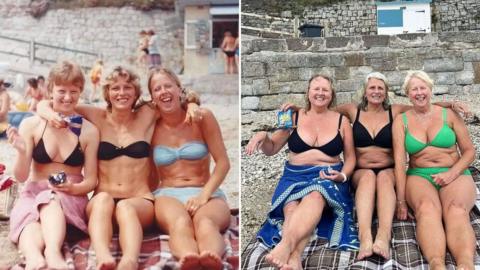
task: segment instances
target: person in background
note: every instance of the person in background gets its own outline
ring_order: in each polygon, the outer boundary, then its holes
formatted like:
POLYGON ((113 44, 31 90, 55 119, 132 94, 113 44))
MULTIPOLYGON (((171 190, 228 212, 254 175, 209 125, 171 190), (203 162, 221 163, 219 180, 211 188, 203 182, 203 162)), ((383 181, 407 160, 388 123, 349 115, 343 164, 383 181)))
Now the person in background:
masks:
POLYGON ((141 30, 139 34, 139 38, 137 52, 137 64, 138 66, 143 68, 148 65, 147 64, 149 55, 148 44, 149 46, 149 37, 148 33, 144 30, 141 30))
POLYGON ((41 75, 40 74, 37 78, 38 87, 40 90, 43 96, 43 98, 48 98, 48 92, 46 82, 45 83, 45 78, 41 75))
POLYGON ((234 74, 235 72, 235 57, 236 49, 238 46, 238 42, 237 44, 236 39, 229 30, 228 30, 224 32, 224 37, 222 43, 220 47, 223 51, 225 55, 225 73, 228 74, 234 74))
POLYGON ((0 137, 3 138, 5 137, 7 128, 8 126, 8 114, 10 107, 10 97, 6 90, 5 83, 4 79, 0 78, 0 137))
POLYGON ((27 82, 28 86, 26 91, 25 94, 24 98, 30 98, 29 102, 29 106, 28 110, 33 112, 36 111, 36 107, 37 105, 43 98, 42 90, 38 87, 38 82, 36 78, 31 78, 27 80, 27 82))
POLYGON ((449 249, 455 260, 458 269, 471 270, 475 268, 474 263, 476 243, 475 233, 470 222, 469 212, 474 206, 476 198, 476 190, 474 182, 468 167, 475 160, 475 149, 465 124, 461 118, 452 110, 431 104, 433 81, 424 71, 410 71, 405 78, 402 88, 412 104, 412 109, 396 117, 393 124, 393 141, 395 164, 396 189, 397 193, 396 204, 397 218, 401 220, 407 219, 408 205, 413 209, 416 221, 416 237, 423 255, 429 264, 431 270, 446 269, 445 265, 446 247, 449 249), (407 162, 408 153, 408 170, 405 171, 407 162))
POLYGON ((96 61, 94 65, 90 71, 89 76, 92 84, 92 88, 90 93, 89 100, 90 102, 94 102, 96 99, 96 95, 98 86, 99 86, 103 70, 103 61, 99 59, 99 60, 96 61))
POLYGON ((149 37, 148 38, 148 49, 149 69, 151 69, 162 66, 161 65, 161 57, 159 49, 159 42, 158 37, 153 30, 149 30, 147 33, 149 37))
MULTIPOLYGON (((67 229, 67 223, 86 233, 87 229, 85 210, 88 201, 87 194, 94 189, 97 183, 97 153, 99 138, 98 129, 85 119, 81 126, 79 135, 68 129, 57 129, 50 126, 45 120, 35 115, 22 121, 18 130, 12 127, 7 130, 8 140, 13 146, 17 153, 13 170, 16 180, 25 184, 11 212, 9 239, 16 244, 26 259, 26 269, 68 269, 67 264, 61 250, 67 229), (49 175, 65 172, 64 182, 49 182, 49 175)), ((64 61, 55 65, 50 71, 48 90, 52 100, 53 110, 57 113, 68 117, 76 115, 74 109, 79 99, 84 86, 85 78, 79 66, 69 61, 64 61)))

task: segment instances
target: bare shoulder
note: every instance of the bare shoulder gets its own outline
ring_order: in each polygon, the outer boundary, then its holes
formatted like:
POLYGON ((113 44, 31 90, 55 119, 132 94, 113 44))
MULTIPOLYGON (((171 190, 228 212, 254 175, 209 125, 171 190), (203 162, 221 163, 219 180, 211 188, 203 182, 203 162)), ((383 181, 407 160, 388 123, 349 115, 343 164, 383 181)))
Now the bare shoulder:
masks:
POLYGON ((84 118, 82 125, 82 137, 86 137, 88 139, 94 137, 98 137, 99 135, 99 131, 97 127, 91 122, 85 119, 84 118))

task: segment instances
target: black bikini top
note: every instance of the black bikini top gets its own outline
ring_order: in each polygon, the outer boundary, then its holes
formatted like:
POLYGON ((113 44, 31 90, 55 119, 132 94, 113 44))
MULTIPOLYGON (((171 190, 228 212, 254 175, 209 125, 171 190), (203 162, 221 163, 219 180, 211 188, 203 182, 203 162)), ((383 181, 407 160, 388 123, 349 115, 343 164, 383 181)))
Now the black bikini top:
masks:
POLYGON ((358 107, 357 115, 352 127, 355 148, 356 147, 362 148, 360 147, 376 146, 384 148, 392 148, 392 124, 393 118, 391 108, 388 109, 389 115, 389 123, 382 128, 373 139, 370 134, 363 124, 359 121, 360 109, 358 107))
POLYGON ((133 158, 142 158, 149 157, 150 153, 150 144, 145 141, 138 141, 131 144, 125 147, 119 147, 111 143, 102 140, 99 144, 97 156, 99 160, 110 160, 123 155, 133 158))
MULTIPOLYGON (((330 156, 334 157, 339 155, 343 150, 343 141, 339 131, 343 117, 340 115, 338 127, 338 132, 336 136, 330 141, 322 146, 317 147, 306 144, 299 135, 295 127, 293 131, 288 139, 288 148, 294 153, 301 153, 309 150, 314 149, 318 150, 330 156)), ((295 126, 297 126, 298 120, 300 114, 298 112, 295 121, 295 126)))
POLYGON ((46 151, 43 139, 43 136, 47 126, 47 123, 45 123, 45 127, 42 133, 42 136, 37 145, 33 149, 32 153, 32 157, 36 162, 41 164, 58 163, 64 164, 70 166, 76 167, 84 165, 85 158, 79 141, 74 149, 67 159, 62 162, 53 161, 50 157, 46 151))

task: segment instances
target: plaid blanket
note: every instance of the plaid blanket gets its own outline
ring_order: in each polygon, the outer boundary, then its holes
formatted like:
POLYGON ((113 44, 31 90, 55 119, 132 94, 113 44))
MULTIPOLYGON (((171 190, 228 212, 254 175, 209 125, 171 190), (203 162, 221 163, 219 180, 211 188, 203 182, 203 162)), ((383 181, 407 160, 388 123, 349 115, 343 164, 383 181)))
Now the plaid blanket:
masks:
MULTIPOLYGON (((145 234, 143 241, 139 258, 139 269, 149 269, 153 270, 160 269, 179 269, 179 262, 171 255, 168 244, 169 236, 157 233, 159 231, 153 231, 145 234)), ((66 242, 63 247, 63 252, 68 264, 71 269, 81 270, 86 269, 95 269, 95 253, 90 244, 89 238, 83 238, 79 240, 66 242)), ((232 209, 230 226, 224 234, 226 246, 226 252, 223 259, 224 263, 224 270, 233 270, 238 269, 239 257, 239 213, 238 209, 232 209)), ((118 235, 114 235, 113 239, 110 245, 111 252, 118 262, 122 254, 119 244, 118 235)), ((23 269, 24 265, 18 264, 10 269, 23 269)))
MULTIPOLYGON (((303 256, 303 263, 304 269, 408 269, 428 269, 428 263, 422 255, 415 236, 415 221, 402 221, 394 220, 392 228, 391 257, 388 261, 376 255, 361 261, 354 261, 357 255, 357 251, 343 251, 330 249, 326 247, 328 242, 322 239, 312 240, 304 251, 303 256)), ((274 269, 265 261, 264 257, 268 254, 269 250, 265 245, 253 238, 244 249, 242 253, 242 270, 274 269)), ((470 213, 470 219, 476 235, 476 249, 475 266, 480 268, 480 208, 480 201, 477 194, 477 205, 470 213)), ((471 167, 471 172, 478 189, 480 186, 480 171, 475 168, 471 167)), ((447 269, 455 269, 455 263, 453 257, 447 252, 446 259, 447 269)))

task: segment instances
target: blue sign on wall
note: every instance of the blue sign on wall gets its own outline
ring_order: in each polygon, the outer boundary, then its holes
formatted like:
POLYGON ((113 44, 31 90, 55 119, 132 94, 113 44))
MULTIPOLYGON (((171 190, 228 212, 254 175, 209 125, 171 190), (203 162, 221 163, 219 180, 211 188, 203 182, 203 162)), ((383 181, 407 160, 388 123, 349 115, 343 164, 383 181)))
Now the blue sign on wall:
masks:
POLYGON ((377 18, 378 22, 378 27, 402 27, 403 25, 403 12, 402 8, 397 10, 378 10, 377 18))

